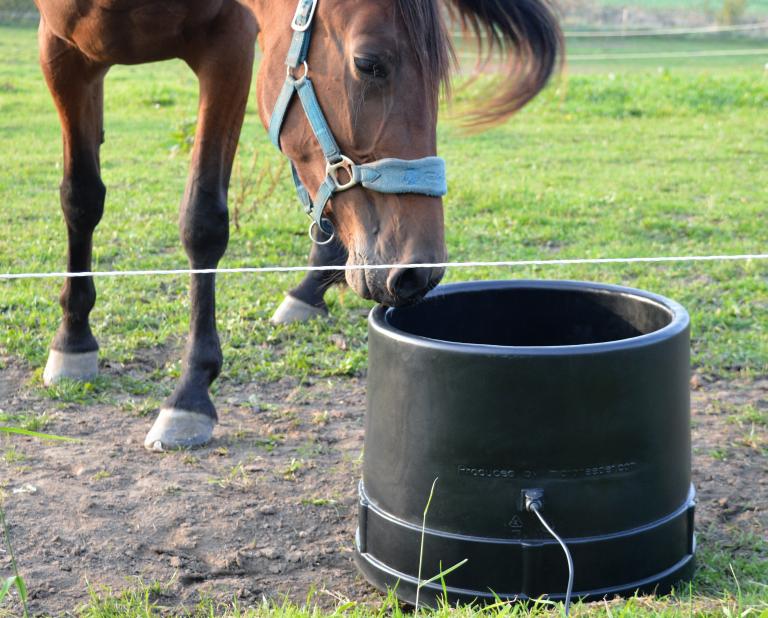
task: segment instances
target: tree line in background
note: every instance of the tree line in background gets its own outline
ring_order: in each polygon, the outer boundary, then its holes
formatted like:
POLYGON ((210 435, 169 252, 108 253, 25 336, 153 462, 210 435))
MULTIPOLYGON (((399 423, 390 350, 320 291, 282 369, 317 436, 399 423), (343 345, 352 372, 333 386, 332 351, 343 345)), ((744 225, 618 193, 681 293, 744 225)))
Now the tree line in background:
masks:
POLYGON ((729 25, 738 23, 745 13, 747 6, 747 0, 723 0, 722 8, 718 19, 723 23, 729 25))
POLYGON ((17 12, 36 12, 36 8, 32 0, 0 0, 0 11, 17 12))
POLYGON ((37 10, 32 0, 0 0, 0 24, 33 24, 37 22, 37 10))

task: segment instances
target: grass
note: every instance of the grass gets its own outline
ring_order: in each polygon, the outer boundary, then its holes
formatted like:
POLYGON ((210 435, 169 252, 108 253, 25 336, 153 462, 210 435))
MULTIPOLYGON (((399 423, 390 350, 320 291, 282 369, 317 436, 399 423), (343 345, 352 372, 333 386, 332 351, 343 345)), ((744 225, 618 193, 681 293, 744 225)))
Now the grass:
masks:
MULTIPOLYGON (((403 618, 412 614, 400 606, 392 591, 375 606, 355 602, 330 591, 322 591, 311 596, 304 605, 264 599, 260 602, 245 608, 235 602, 219 602, 204 597, 196 605, 186 608, 172 608, 173 616, 195 618, 216 617, 223 618, 318 618, 343 616, 347 618, 403 618), (330 599, 336 599, 335 608, 327 609, 330 599)), ((738 588, 737 594, 713 598, 700 596, 690 590, 680 590, 666 597, 634 597, 627 599, 615 599, 601 603, 583 603, 576 600, 571 607, 571 616, 595 618, 639 618, 685 616, 700 618, 712 616, 736 617, 764 617, 768 611, 768 605, 764 600, 753 603, 748 593, 738 588)), ((148 584, 139 582, 118 594, 109 589, 91 589, 89 602, 79 609, 77 615, 81 618, 157 618, 169 615, 170 608, 164 604, 174 595, 161 583, 155 582, 148 584)), ((454 608, 444 606, 434 610, 420 608, 419 614, 431 618, 471 618, 488 616, 494 618, 537 618, 562 616, 562 605, 539 600, 526 605, 501 602, 484 608, 469 606, 454 608)), ((736 567, 726 569, 732 579, 737 572, 736 567)))
MULTIPOLYGON (((547 93, 513 122, 485 134, 468 135, 449 121, 440 128, 440 151, 448 160, 450 192, 446 205, 449 253, 455 260, 761 252, 768 244, 768 232, 760 220, 768 194, 765 165, 768 145, 755 134, 768 108, 768 78, 761 70, 695 71, 679 68, 627 74, 615 66, 613 74, 576 74, 547 93)), ((174 61, 139 67, 115 67, 107 79, 106 142, 102 151, 108 207, 95 239, 95 269, 170 268, 186 265, 175 222, 187 166, 187 157, 175 153, 178 122, 195 116, 196 86, 191 74, 174 61)), ((0 231, 0 269, 12 272, 61 270, 66 245, 56 196, 60 173, 60 139, 57 119, 35 63, 34 31, 0 27, 0 83, 6 86, 0 105, 0 135, 14 156, 0 160, 0 200, 12 206, 12 215, 0 231)), ((446 279, 521 277, 590 279, 635 285, 669 295, 689 307, 694 321, 694 361, 705 373, 764 373, 768 365, 765 262, 726 264, 453 270, 446 279)), ((238 382, 284 376, 352 375, 365 371, 365 315, 370 305, 343 290, 329 294, 333 321, 274 328, 266 319, 299 276, 227 276, 220 277, 217 312, 227 362, 223 379, 238 382), (344 351, 333 342, 340 333, 348 344, 344 351)), ((179 357, 187 326, 187 281, 183 276, 99 280, 93 323, 106 361, 133 362, 148 350, 166 350, 167 361, 152 379, 160 398, 180 371, 179 357)), ((286 177, 260 209, 244 212, 221 266, 303 263, 309 247, 302 214, 286 177)), ((40 368, 59 319, 58 281, 0 282, 0 351, 40 368)), ((271 148, 251 106, 247 118, 239 157, 281 167, 286 162, 271 148)), ((52 398, 94 398, 124 389, 124 385, 96 382, 91 393, 55 388, 52 398)), ((460 108, 467 94, 459 94, 454 106, 460 108)))
POLYGON ((253 481, 242 462, 231 467, 227 475, 222 477, 209 479, 209 483, 217 486, 221 488, 234 488, 242 490, 246 490, 252 485, 253 481))
POLYGON ((0 410, 0 425, 4 426, 8 426, 29 431, 38 432, 46 427, 50 419, 45 413, 41 414, 28 413, 8 414, 0 410))
POLYGON ((0 528, 3 538, 3 553, 7 554, 9 571, 13 574, 0 579, 0 616, 3 612, 2 605, 6 599, 14 589, 19 598, 23 616, 23 618, 28 618, 29 614, 27 588, 24 580, 19 571, 12 546, 10 540, 9 528, 6 521, 5 512, 2 507, 2 492, 0 492, 0 528))
MULTIPOLYGON (((765 57, 743 59, 599 63, 583 69, 575 62, 568 80, 554 85, 515 120, 484 134, 466 134, 453 119, 444 120, 439 129, 439 151, 448 161, 450 192, 446 202, 447 243, 452 260, 482 260, 765 252, 768 242, 765 210, 768 199, 768 142, 764 138, 768 108, 768 76, 762 69, 765 57)), ((168 62, 139 67, 116 67, 106 84, 106 142, 102 150, 103 174, 108 190, 107 210, 95 238, 95 269, 177 268, 186 264, 175 224, 187 167, 186 147, 196 107, 196 82, 182 63, 168 62)), ((0 229, 0 271, 55 271, 64 267, 65 237, 58 205, 60 138, 57 117, 36 65, 35 34, 32 29, 0 27, 0 140, 7 155, 0 158, 0 199, 7 215, 0 229)), ((632 285, 670 296, 687 307, 693 319, 693 360, 699 374, 732 378, 768 374, 768 261, 736 263, 488 268, 449 271, 447 280, 505 278, 569 278, 632 285)), ((226 367, 218 383, 362 374, 366 364, 365 313, 371 305, 340 289, 329 294, 332 321, 277 327, 267 324, 268 317, 299 276, 230 276, 219 278, 218 316, 226 367)), ((179 356, 187 328, 187 281, 182 277, 100 279, 93 323, 105 361, 127 364, 151 356, 157 367, 138 378, 100 378, 86 385, 66 384, 42 391, 52 402, 84 404, 121 400, 127 414, 148 414, 143 398, 161 401, 180 372, 179 356)), ((745 536, 726 547, 709 542, 703 530, 699 572, 692 588, 664 599, 639 599, 573 607, 573 616, 767 615, 765 540, 745 536)), ((244 203, 222 266, 303 264, 309 247, 304 219, 286 175, 257 209, 244 203)), ((18 364, 41 368, 59 319, 58 281, 0 282, 0 357, 18 364)), ((161 584, 152 583, 120 593, 96 590, 78 615, 87 617, 167 615, 161 584)), ((251 102, 239 154, 241 171, 286 165, 269 144, 251 102)), ((320 616, 312 603, 305 606, 267 604, 248 611, 203 600, 190 616, 320 616)), ((660 49, 660 41, 591 44, 572 48, 574 53, 660 49)), ((390 597, 379 607, 342 603, 336 613, 363 617, 402 613, 390 597)), ((509 616, 543 616, 560 611, 547 605, 498 607, 488 613, 509 616)), ((0 423, 39 432, 47 422, 33 415, 0 413, 0 423)), ((738 39, 664 40, 665 49, 692 49, 695 45, 753 45, 738 39)), ((763 411, 744 408, 737 413, 745 427, 766 422, 763 411)), ((236 469, 216 482, 238 487, 248 483, 243 470, 236 469)), ((255 446, 269 452, 284 439, 276 434, 259 440, 255 446)), ((482 82, 456 95, 453 110, 462 108, 482 82)), ((298 459, 280 474, 289 480, 301 472, 303 463, 298 459)), ((450 615, 472 614, 464 608, 450 615)))
MULTIPOLYGON (((768 597, 765 580, 765 565, 745 557, 749 550, 768 551, 768 542, 763 538, 743 534, 732 539, 727 546, 705 542, 700 546, 698 555, 699 567, 695 584, 673 591, 669 596, 614 599, 600 603, 585 603, 575 600, 571 607, 571 616, 596 618, 672 616, 690 616, 700 618, 715 616, 765 617, 768 613, 768 597)), ((203 598, 194 607, 180 608, 172 604, 173 592, 161 582, 144 583, 139 581, 119 593, 106 588, 91 591, 89 602, 79 609, 77 615, 83 618, 109 618, 118 616, 128 618, 145 618, 165 616, 172 610, 174 616, 236 618, 324 618, 330 616, 343 616, 351 618, 379 618, 383 616, 400 617, 408 615, 391 592, 376 603, 357 603, 328 590, 318 595, 311 594, 304 605, 265 599, 244 609, 235 601, 229 603, 203 598), (333 610, 328 609, 328 598, 320 605, 324 593, 339 601, 333 610)), ((495 618, 562 616, 562 604, 539 601, 525 605, 500 602, 486 607, 441 607, 435 610, 421 608, 419 613, 430 618, 466 618, 487 616, 495 618)), ((313 504, 324 505, 328 502, 317 500, 313 504)), ((707 530, 699 534, 706 539, 707 530)))

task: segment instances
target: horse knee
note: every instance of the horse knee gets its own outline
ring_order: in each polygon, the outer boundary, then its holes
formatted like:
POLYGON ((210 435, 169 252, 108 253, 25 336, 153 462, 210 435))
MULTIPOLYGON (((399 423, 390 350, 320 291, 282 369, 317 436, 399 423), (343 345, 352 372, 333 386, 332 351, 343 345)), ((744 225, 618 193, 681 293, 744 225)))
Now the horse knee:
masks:
POLYGON ((101 219, 104 211, 106 188, 98 175, 72 175, 64 178, 60 186, 60 197, 62 210, 68 227, 71 231, 78 233, 91 233, 101 219))
POLYGON ((208 190, 200 186, 194 186, 190 191, 182 207, 180 222, 180 234, 183 245, 194 267, 204 267, 215 266, 224 253, 229 239, 229 221, 225 193, 220 190, 208 190))

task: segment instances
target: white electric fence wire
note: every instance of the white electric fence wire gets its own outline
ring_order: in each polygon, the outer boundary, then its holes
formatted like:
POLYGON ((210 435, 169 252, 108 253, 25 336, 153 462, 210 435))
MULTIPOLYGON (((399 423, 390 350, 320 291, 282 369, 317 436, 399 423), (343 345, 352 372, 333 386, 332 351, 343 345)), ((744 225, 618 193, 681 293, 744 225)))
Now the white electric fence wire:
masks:
MULTIPOLYGON (((693 27, 676 27, 649 29, 629 28, 598 30, 572 30, 563 32, 567 39, 577 38, 629 38, 651 36, 674 36, 696 34, 714 34, 732 32, 744 32, 768 29, 768 21, 731 25, 716 25, 693 27)), ((463 38, 461 31, 453 31, 452 35, 456 38, 463 38)))
POLYGON ((0 280, 100 277, 156 276, 167 275, 270 273, 377 270, 397 268, 434 268, 513 267, 569 265, 621 264, 644 263, 737 261, 768 260, 768 253, 760 254, 709 255, 701 256, 661 256, 610 258, 588 258, 528 260, 442 262, 327 266, 280 266, 184 269, 118 270, 112 271, 52 272, 0 273, 0 280))
POLYGON ((568 548, 563 540, 552 528, 541 514, 538 507, 533 503, 530 508, 538 518, 541 523, 555 540, 559 543, 565 554, 568 566, 568 570, 569 574, 567 587, 564 602, 564 607, 565 617, 569 616, 571 599, 573 589, 574 571, 574 567, 572 557, 568 548))
POLYGON ((741 32, 768 29, 768 21, 755 23, 731 25, 715 25, 699 27, 676 27, 652 29, 624 29, 588 31, 566 31, 564 35, 568 38, 587 38, 622 37, 669 36, 696 34, 703 34, 731 32, 741 32))
POLYGON ((749 56, 756 55, 764 55, 768 56, 768 48, 757 48, 755 49, 734 49, 701 51, 659 52, 632 52, 616 54, 579 54, 567 55, 566 60, 571 61, 610 60, 635 59, 696 58, 707 57, 749 56))
MULTIPOLYGON (((566 61, 583 61, 606 60, 659 59, 692 58, 723 57, 753 56, 768 55, 768 48, 748 49, 704 50, 693 51, 643 52, 631 52, 615 54, 610 53, 602 54, 598 53, 590 54, 572 54, 566 55, 566 61)), ((458 59, 477 62, 477 56, 470 54, 460 54, 458 59)))

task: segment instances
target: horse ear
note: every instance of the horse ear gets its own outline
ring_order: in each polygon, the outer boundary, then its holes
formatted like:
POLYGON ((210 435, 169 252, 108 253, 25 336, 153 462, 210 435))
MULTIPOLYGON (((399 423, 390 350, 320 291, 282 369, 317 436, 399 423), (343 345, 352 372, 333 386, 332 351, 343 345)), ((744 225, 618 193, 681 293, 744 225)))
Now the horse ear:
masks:
POLYGON ((451 17, 460 24, 463 32, 472 35, 477 41, 481 63, 489 61, 494 53, 499 52, 505 61, 505 82, 508 86, 495 96, 483 108, 469 114, 468 125, 481 126, 498 123, 512 115, 537 95, 544 87, 553 73, 559 68, 564 50, 564 39, 555 10, 548 0, 446 0, 451 17))

